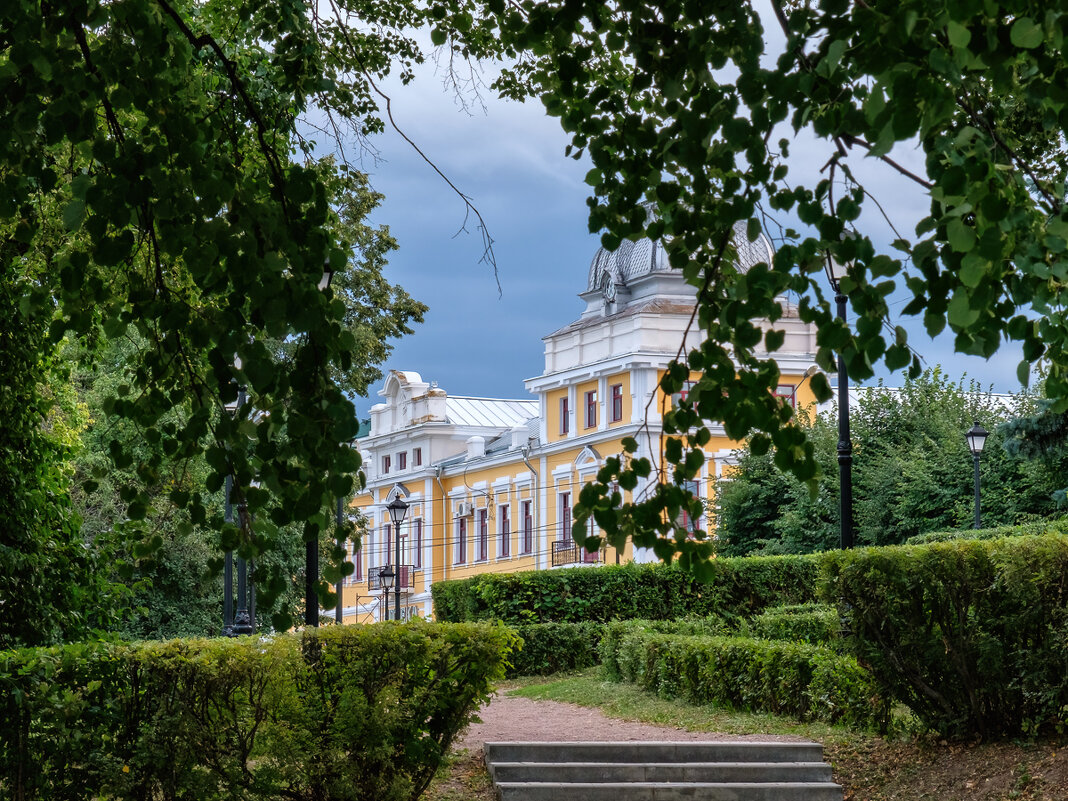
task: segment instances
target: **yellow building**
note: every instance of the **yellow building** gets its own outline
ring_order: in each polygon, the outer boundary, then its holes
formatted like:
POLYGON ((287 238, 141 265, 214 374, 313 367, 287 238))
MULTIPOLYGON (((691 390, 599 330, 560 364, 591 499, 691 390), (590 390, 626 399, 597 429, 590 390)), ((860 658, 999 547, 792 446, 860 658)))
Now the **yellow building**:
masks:
MULTIPOLYGON (((368 519, 368 533, 352 557, 357 569, 341 589, 345 622, 380 620, 385 618, 378 573, 385 564, 398 561, 386 504, 399 492, 411 506, 402 525, 401 553, 402 617, 432 615, 431 584, 488 572, 504 572, 623 561, 653 561, 652 553, 604 549, 598 554, 584 554, 571 538, 571 510, 582 485, 594 477, 606 457, 622 453, 621 439, 632 435, 640 444, 639 455, 656 459, 663 411, 670 405, 657 386, 666 366, 680 351, 698 345, 699 333, 689 329, 696 293, 669 264, 661 244, 645 240, 624 243, 616 252, 598 251, 590 266, 582 297, 587 307, 578 319, 544 338, 545 372, 524 382, 533 399, 509 400, 453 396, 414 372, 390 371, 371 411, 371 432, 358 441, 368 485, 352 504, 368 519)), ((775 354, 783 377, 777 394, 793 404, 813 401, 802 378, 814 364, 815 332, 783 298, 784 314, 774 327, 785 332, 785 345, 775 354)), ((713 426, 706 464, 692 489, 704 499, 739 445, 713 426)), ((734 236, 740 270, 771 259, 772 248, 765 238, 749 243, 742 228, 734 236)))

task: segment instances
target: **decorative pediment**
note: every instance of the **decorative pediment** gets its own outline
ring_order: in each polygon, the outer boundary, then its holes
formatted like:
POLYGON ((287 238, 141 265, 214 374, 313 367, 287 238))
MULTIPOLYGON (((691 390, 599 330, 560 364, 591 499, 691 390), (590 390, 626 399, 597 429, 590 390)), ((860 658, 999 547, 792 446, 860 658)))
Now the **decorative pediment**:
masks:
POLYGON ((591 446, 585 446, 574 461, 574 465, 580 468, 595 465, 599 465, 601 461, 601 455, 591 446))
POLYGON ((406 500, 410 497, 411 493, 405 486, 404 484, 399 482, 393 485, 385 497, 383 503, 388 504, 398 497, 400 497, 406 500))

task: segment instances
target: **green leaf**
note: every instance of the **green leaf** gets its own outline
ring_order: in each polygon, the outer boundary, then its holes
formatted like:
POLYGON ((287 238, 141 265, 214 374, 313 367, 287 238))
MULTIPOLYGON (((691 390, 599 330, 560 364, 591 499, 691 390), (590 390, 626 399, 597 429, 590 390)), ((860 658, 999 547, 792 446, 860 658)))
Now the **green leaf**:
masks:
POLYGON ((766 350, 770 353, 778 350, 783 345, 785 338, 785 330, 776 330, 772 329, 767 331, 764 338, 766 350))
POLYGON ((821 403, 825 402, 831 399, 833 394, 831 386, 825 373, 821 372, 816 372, 809 380, 810 387, 817 401, 821 403))
POLYGON ((1020 361, 1017 367, 1016 374, 1018 380, 1021 386, 1028 387, 1030 383, 1031 371, 1031 363, 1025 359, 1020 361))
POLYGON ((955 47, 966 48, 971 40, 971 34, 967 27, 951 19, 947 25, 947 33, 950 43, 955 47))
POLYGON ((1010 40, 1014 46, 1025 49, 1034 49, 1043 43, 1043 32, 1041 26, 1028 17, 1021 17, 1014 22, 1010 30, 1010 40))
POLYGON ((956 251, 962 253, 967 253, 975 246, 976 240, 976 235, 974 229, 968 226, 959 218, 952 218, 947 225, 947 238, 952 248, 956 251))
POLYGON ((86 205, 84 199, 74 199, 66 205, 63 211, 62 216, 64 227, 69 231, 74 231, 80 228, 84 220, 86 213, 86 205))
POLYGON ((971 308, 969 295, 959 287, 955 292, 947 307, 947 315, 950 325, 959 328, 966 328, 978 320, 980 312, 971 308))
POLYGON ((962 283, 969 288, 973 288, 977 286, 992 265, 991 263, 976 252, 971 252, 964 257, 959 275, 962 283))

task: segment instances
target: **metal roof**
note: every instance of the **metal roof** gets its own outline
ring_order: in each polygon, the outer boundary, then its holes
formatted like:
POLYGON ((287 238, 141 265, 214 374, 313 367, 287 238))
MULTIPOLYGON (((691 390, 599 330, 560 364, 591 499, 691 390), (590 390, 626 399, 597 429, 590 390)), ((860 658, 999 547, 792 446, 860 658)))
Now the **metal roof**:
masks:
MULTIPOLYGON (((587 291, 592 291, 601 287, 604 281, 613 281, 618 285, 626 285, 636 278, 653 273, 672 271, 665 248, 662 243, 645 238, 636 241, 624 240, 615 251, 608 251, 603 247, 598 250, 591 263, 588 274, 587 291)), ((738 220, 733 227, 732 244, 735 251, 735 267, 742 272, 746 272, 757 263, 764 262, 770 266, 774 256, 774 249, 765 235, 760 234, 750 243, 747 233, 747 223, 738 220)))
POLYGON ((460 426, 481 426, 497 428, 510 428, 520 425, 526 425, 527 421, 539 415, 539 401, 534 399, 530 400, 513 400, 481 398, 448 395, 446 402, 446 414, 448 423, 460 426))

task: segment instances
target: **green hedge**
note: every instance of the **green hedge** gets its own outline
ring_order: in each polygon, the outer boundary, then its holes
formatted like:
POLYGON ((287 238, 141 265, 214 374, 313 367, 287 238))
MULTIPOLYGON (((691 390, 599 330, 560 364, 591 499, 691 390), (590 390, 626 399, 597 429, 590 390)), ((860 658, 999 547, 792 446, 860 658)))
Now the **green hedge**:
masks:
POLYGON ((509 624, 598 621, 643 618, 673 619, 691 616, 748 617, 768 607, 815 600, 818 577, 818 559, 812 555, 713 560, 711 580, 703 584, 675 565, 628 565, 481 575, 469 579, 434 583, 432 588, 436 620, 458 622, 497 619, 509 624))
POLYGON ((916 535, 905 541, 905 545, 915 545, 951 541, 961 539, 994 539, 1012 536, 1028 536, 1052 534, 1068 534, 1068 517, 1056 520, 1040 521, 1012 526, 1002 526, 978 529, 956 529, 939 531, 916 535))
POLYGON ((696 704, 713 704, 739 709, 789 715, 805 720, 817 719, 865 728, 885 729, 889 720, 889 704, 867 672, 852 658, 821 647, 780 641, 762 641, 744 637, 696 636, 660 633, 636 621, 609 624, 601 647, 606 673, 613 678, 630 681, 667 698, 679 697, 696 704))
POLYGON ((830 645, 837 642, 841 625, 837 610, 832 606, 821 604, 805 604, 770 608, 742 624, 741 632, 758 639, 781 640, 807 643, 817 645, 830 645))
POLYGON ((1063 534, 990 540, 961 540, 927 545, 861 549, 822 554, 825 576, 821 592, 827 601, 839 604, 850 628, 849 647, 893 696, 907 704, 928 727, 945 735, 987 737, 1028 735, 1068 731, 1068 538, 1063 534))
POLYGON ((416 623, 333 627, 302 635, 145 643, 89 643, 0 653, 0 799, 158 798, 163 799, 355 799, 398 801, 416 798, 428 784, 451 742, 502 675, 516 637, 509 629, 497 626, 416 623))
POLYGON ((604 624, 586 622, 582 623, 546 623, 512 626, 522 641, 520 649, 512 655, 508 677, 531 675, 547 675, 559 672, 587 668, 600 663, 598 649, 604 630, 604 624))

